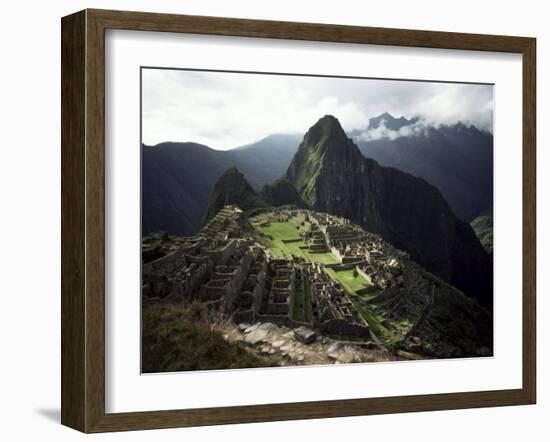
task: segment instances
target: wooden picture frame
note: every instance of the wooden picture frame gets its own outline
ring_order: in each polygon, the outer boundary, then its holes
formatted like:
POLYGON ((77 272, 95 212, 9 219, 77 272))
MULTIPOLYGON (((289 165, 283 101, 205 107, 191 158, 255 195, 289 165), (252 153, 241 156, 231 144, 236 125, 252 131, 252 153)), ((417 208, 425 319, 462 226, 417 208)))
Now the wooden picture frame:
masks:
POLYGON ((62 404, 61 419, 63 424, 84 432, 98 432, 316 418, 529 404, 536 401, 536 200, 536 41, 532 38, 302 23, 99 10, 86 10, 62 18, 62 404), (109 414, 105 412, 105 149, 105 29, 152 31, 298 40, 517 53, 522 55, 523 73, 523 382, 519 389, 291 403, 109 414))

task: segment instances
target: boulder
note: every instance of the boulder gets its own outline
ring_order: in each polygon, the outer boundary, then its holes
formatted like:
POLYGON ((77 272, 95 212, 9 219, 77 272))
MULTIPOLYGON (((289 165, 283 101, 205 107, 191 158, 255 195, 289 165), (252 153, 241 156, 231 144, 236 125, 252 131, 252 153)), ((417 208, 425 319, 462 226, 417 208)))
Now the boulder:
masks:
POLYGON ((263 341, 267 338, 268 334, 268 332, 264 330, 254 329, 247 334, 244 340, 247 344, 255 345, 263 341))
POLYGON ((338 342, 334 342, 336 343, 331 344, 327 350, 327 356, 333 359, 337 359, 339 355, 341 346, 342 345, 338 342))
POLYGON ((247 323, 239 323, 238 325, 238 329, 243 332, 248 329, 251 325, 247 323))
POLYGON ((309 344, 313 343, 316 339, 317 336, 315 332, 303 326, 301 326, 293 330, 294 334, 294 337, 299 341, 305 344, 309 344))
POLYGON ((251 325, 244 330, 244 333, 248 334, 249 333, 258 328, 261 323, 256 323, 252 325, 251 325))
POLYGON ((415 336, 410 336, 406 338, 405 343, 406 346, 408 351, 413 352, 421 352, 422 350, 422 342, 420 338, 415 336))
POLYGON ((260 324, 257 328, 258 330, 262 330, 265 331, 270 332, 276 329, 277 329, 277 327, 276 325, 272 323, 267 322, 260 324))
POLYGON ((355 354, 353 351, 347 350, 338 355, 337 361, 344 364, 351 363, 355 361, 355 354))

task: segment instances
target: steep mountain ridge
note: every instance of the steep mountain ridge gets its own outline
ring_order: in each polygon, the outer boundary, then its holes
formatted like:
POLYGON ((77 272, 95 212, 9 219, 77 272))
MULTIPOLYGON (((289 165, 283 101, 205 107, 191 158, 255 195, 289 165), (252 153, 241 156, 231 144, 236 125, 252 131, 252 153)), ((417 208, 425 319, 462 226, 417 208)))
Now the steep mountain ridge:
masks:
POLYGON ((391 114, 386 113, 371 119, 365 131, 354 130, 350 134, 364 156, 375 160, 383 166, 390 166, 423 178, 440 190, 456 215, 468 222, 483 213, 492 206, 493 198, 493 137, 491 133, 460 123, 449 125, 434 126, 421 124, 418 119, 394 118, 391 114), (382 125, 386 130, 380 131, 382 125))
POLYGON ((485 304, 492 303, 492 267, 488 256, 470 226, 456 217, 438 190, 424 180, 395 169, 381 166, 375 160, 364 158, 356 145, 347 136, 335 117, 327 115, 309 129, 287 171, 287 179, 293 183, 304 202, 316 210, 332 213, 347 218, 372 232, 377 233, 397 247, 406 251, 424 267, 485 304))

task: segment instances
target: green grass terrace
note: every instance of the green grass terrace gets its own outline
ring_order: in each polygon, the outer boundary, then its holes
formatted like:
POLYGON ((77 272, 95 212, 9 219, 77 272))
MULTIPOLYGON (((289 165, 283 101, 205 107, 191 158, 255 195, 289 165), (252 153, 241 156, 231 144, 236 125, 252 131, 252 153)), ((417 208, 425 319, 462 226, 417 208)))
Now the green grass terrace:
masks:
MULTIPOLYGON (((322 253, 310 252, 306 244, 301 240, 300 233, 302 226, 303 217, 293 217, 287 222, 270 222, 268 217, 262 215, 250 221, 254 228, 263 234, 261 241, 271 252, 274 258, 290 258, 294 256, 301 257, 307 260, 325 265, 338 264, 339 260, 330 252, 322 253)), ((374 285, 354 269, 339 270, 326 267, 326 272, 334 280, 340 283, 349 295, 357 310, 378 336, 384 335, 388 332, 381 324, 382 318, 378 316, 365 304, 377 296, 378 291, 374 285)), ((307 309, 307 291, 303 287, 299 287, 296 294, 294 316, 295 320, 310 320, 311 314, 307 309)))
POLYGON ((262 238, 263 244, 271 250, 272 255, 276 258, 290 258, 293 256, 301 257, 307 260, 323 264, 337 264, 338 260, 331 252, 323 253, 312 252, 308 250, 308 246, 301 240, 299 226, 300 222, 295 219, 288 222, 273 222, 266 226, 260 226, 260 223, 253 224, 257 230, 267 235, 262 238))

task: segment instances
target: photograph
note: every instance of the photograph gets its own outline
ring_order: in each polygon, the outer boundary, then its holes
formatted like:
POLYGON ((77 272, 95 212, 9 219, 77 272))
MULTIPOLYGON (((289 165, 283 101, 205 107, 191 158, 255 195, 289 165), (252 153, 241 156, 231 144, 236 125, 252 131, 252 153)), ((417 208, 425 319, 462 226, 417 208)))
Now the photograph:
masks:
POLYGON ((493 148, 494 84, 445 82, 434 80, 350 77, 287 73, 222 71, 141 66, 141 294, 141 351, 141 373, 264 368, 427 360, 493 357, 493 148))
POLYGON ((550 372, 549 296, 539 295, 550 291, 550 217, 550 171, 550 95, 550 33, 544 2, 469 2, 444 8, 437 0, 399 1, 381 5, 349 0, 334 2, 253 2, 249 0, 117 1, 6 1, 2 32, 4 69, 0 70, 3 111, 2 203, 3 287, 1 407, 0 441, 110 442, 114 441, 327 442, 364 437, 381 441, 462 442, 536 442, 549 439, 550 383, 537 374, 550 372))

